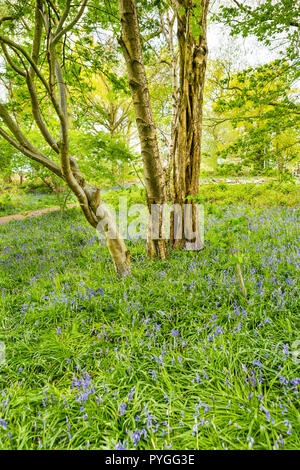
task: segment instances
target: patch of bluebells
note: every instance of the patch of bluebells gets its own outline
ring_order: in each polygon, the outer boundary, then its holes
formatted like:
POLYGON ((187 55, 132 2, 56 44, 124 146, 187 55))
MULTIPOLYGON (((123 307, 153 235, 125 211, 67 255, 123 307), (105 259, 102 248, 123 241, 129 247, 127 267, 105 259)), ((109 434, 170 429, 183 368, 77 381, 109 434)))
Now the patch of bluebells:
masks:
POLYGON ((75 374, 73 374, 71 389, 75 389, 78 393, 75 394, 75 400, 80 403, 84 403, 88 400, 90 396, 95 394, 96 393, 96 389, 91 380, 91 376, 86 372, 83 372, 81 376, 77 378, 75 374))
MULTIPOLYGON (((220 219, 209 217, 207 223, 207 236, 209 253, 201 253, 201 258, 178 254, 151 279, 151 286, 142 279, 134 280, 130 279, 116 290, 110 274, 106 276, 106 268, 112 266, 106 252, 97 246, 90 254, 91 271, 96 270, 95 279, 100 279, 98 265, 102 268, 100 286, 95 287, 86 279, 78 264, 82 248, 91 249, 95 245, 92 232, 77 220, 70 220, 69 236, 71 246, 59 249, 65 240, 63 231, 58 246, 51 247, 51 239, 46 232, 50 226, 44 222, 43 231, 36 234, 37 240, 31 240, 30 235, 38 226, 24 224, 12 230, 13 244, 0 254, 0 267, 5 275, 21 277, 24 288, 21 305, 17 310, 21 333, 14 331, 15 342, 32 339, 25 332, 32 321, 35 331, 45 331, 51 324, 50 314, 54 313, 56 338, 59 343, 69 334, 73 317, 79 318, 80 332, 88 335, 86 344, 92 347, 84 358, 88 365, 85 372, 79 368, 73 376, 71 390, 65 391, 67 398, 61 399, 59 411, 70 410, 70 415, 65 418, 65 445, 73 444, 70 417, 76 422, 76 433, 84 435, 87 426, 93 426, 93 421, 113 406, 119 419, 129 422, 133 412, 135 429, 127 430, 125 439, 104 430, 118 449, 143 447, 150 448, 153 434, 160 446, 178 445, 177 433, 180 439, 189 434, 188 445, 194 445, 194 436, 198 434, 205 440, 207 431, 213 439, 217 434, 213 416, 219 417, 218 410, 222 409, 229 414, 238 412, 240 417, 238 423, 232 419, 224 421, 224 433, 228 422, 232 435, 240 442, 235 432, 248 433, 249 414, 259 409, 261 422, 268 422, 264 431, 270 435, 279 427, 281 435, 271 444, 276 449, 290 443, 295 433, 292 426, 294 405, 290 400, 299 398, 299 380, 290 369, 292 334, 282 330, 276 351, 272 337, 276 335, 280 319, 287 317, 296 310, 299 287, 293 278, 299 265, 295 251, 294 239, 282 246, 273 244, 283 242, 283 226, 296 223, 296 213, 289 211, 268 211, 261 215, 253 209, 249 212, 251 233, 255 240, 241 237, 238 241, 241 251, 249 248, 253 258, 243 266, 249 297, 246 304, 238 296, 233 270, 222 267, 225 255, 218 248, 210 247, 209 230, 214 231, 220 219), (61 283, 61 288, 56 288, 52 281, 64 272, 67 256, 74 278, 68 283, 61 283), (140 397, 141 378, 153 392, 153 402, 137 404, 140 397), (173 385, 177 395, 171 400, 171 393, 164 393, 165 388, 156 389, 166 379, 173 385), (269 355, 256 354, 264 339, 268 339, 269 355), (42 294, 38 299, 34 291, 48 281, 48 288, 41 287, 42 294), (271 385, 265 398, 261 392, 263 383, 271 385), (23 230, 29 241, 17 244, 23 230), (121 379, 128 392, 117 390, 121 379), (254 237, 258 231, 265 231, 266 237, 254 237), (193 400, 196 392, 200 398, 194 407, 193 400), (282 368, 273 368, 274 357, 282 368), (242 396, 240 401, 234 396, 237 389, 242 396), (33 293, 33 300, 26 291, 29 286, 33 293), (245 337, 248 343, 241 343, 243 350, 239 350, 239 344, 245 337), (233 354, 236 368, 231 368, 233 354), (208 402, 208 393, 215 396, 208 402), (103 325, 103 313, 108 323, 103 325), (35 252, 38 246, 44 253, 35 252), (151 300, 159 298, 159 305, 151 300), (166 407, 171 414, 164 415, 166 407), (241 359, 246 365, 238 366, 241 359), (97 379, 91 374, 96 371, 97 379), (136 398, 137 382, 139 392, 136 398), (270 242, 269 235, 275 240, 270 242)), ((51 392, 46 388, 39 406, 42 414, 39 418, 43 424, 45 412, 50 413, 51 392)), ((3 413, 0 423, 1 432, 10 428, 10 407, 2 401, 3 413)), ((259 436, 244 437, 240 444, 253 448, 262 445, 259 436)), ((74 370, 76 353, 81 350, 79 343, 65 363, 68 374, 74 370)), ((241 208, 224 209, 224 220, 242 213, 241 208)), ((19 373, 18 380, 27 380, 27 363, 18 370, 21 361, 15 369, 19 373)), ((3 305, 8 305, 9 284, 0 290, 3 305)), ((43 430, 51 436, 51 432, 45 421, 43 430)), ((96 443, 86 443, 87 447, 96 443)))

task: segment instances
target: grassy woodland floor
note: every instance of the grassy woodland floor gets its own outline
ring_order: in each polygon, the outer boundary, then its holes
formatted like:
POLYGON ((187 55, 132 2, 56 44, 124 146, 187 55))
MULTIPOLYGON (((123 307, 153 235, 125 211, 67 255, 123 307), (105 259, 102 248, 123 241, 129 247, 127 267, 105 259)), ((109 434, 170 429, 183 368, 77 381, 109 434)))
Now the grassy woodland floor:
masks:
POLYGON ((199 253, 173 251, 168 262, 152 262, 147 259, 142 241, 130 242, 132 258, 132 277, 117 283, 108 253, 76 208, 68 211, 63 220, 59 213, 0 225, 0 338, 6 345, 6 364, 0 366, 0 449, 224 449, 299 449, 299 391, 300 377, 296 354, 299 331, 299 211, 294 193, 279 207, 266 207, 273 202, 249 205, 238 203, 206 206, 205 236, 206 249, 199 253), (249 298, 242 298, 226 249, 218 244, 217 230, 225 221, 241 215, 247 216, 247 228, 236 236, 236 245, 245 256, 243 270, 249 298))
MULTIPOLYGON (((29 212, 37 210, 51 207, 55 206, 59 206, 59 202, 55 194, 38 193, 28 194, 21 191, 16 191, 10 194, 5 194, 4 197, 0 195, 0 218, 5 216, 12 215, 18 213, 25 215, 29 212)), ((71 204, 76 202, 76 198, 72 195, 68 197, 67 203, 71 204)))
MULTIPOLYGON (((288 207, 295 206, 300 201, 300 184, 293 182, 285 182, 281 183, 271 180, 258 184, 252 181, 256 179, 249 179, 248 184, 226 184, 226 180, 222 181, 214 182, 210 179, 203 180, 200 186, 199 198, 199 202, 210 203, 216 203, 224 205, 234 204, 244 202, 258 206, 272 206, 277 205, 288 207)), ((25 215, 29 212, 60 205, 56 195, 55 194, 38 192, 32 193, 25 192, 24 189, 16 187, 12 192, 5 192, 5 194, 0 194, 0 218, 6 216, 18 213, 25 215)), ((145 199, 144 189, 134 184, 130 187, 122 190, 122 186, 116 191, 102 191, 102 197, 109 202, 117 202, 120 195, 125 195, 129 197, 132 203, 144 203, 145 199)), ((67 201, 68 204, 73 204, 77 202, 75 195, 69 194, 67 201)), ((238 181, 238 178, 229 178, 230 181, 238 181)))

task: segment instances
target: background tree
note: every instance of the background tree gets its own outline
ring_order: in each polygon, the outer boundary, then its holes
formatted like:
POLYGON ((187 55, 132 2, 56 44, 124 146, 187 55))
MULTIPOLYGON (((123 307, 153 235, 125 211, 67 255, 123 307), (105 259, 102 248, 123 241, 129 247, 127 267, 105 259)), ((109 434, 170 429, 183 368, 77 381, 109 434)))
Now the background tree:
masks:
POLYGON ((219 83, 219 96, 214 110, 218 115, 211 119, 211 126, 219 125, 227 121, 239 134, 235 141, 226 146, 220 151, 221 156, 235 155, 243 159, 245 163, 253 163, 255 169, 261 171, 269 162, 272 166, 276 161, 279 170, 282 171, 285 164, 297 159, 299 152, 299 94, 297 88, 297 83, 299 79, 299 9, 296 3, 290 0, 243 1, 233 0, 225 5, 220 5, 218 13, 214 15, 215 19, 229 27, 231 36, 240 35, 244 37, 253 35, 266 46, 272 46, 272 50, 277 54, 278 58, 269 63, 252 67, 247 67, 235 73, 224 75, 219 83))
POLYGON ((242 34, 243 38, 252 34, 256 36, 258 40, 268 46, 276 47, 280 53, 291 60, 299 61, 299 42, 300 38, 299 31, 299 4, 293 0, 265 0, 262 2, 258 0, 232 0, 226 5, 220 5, 218 12, 215 15, 215 19, 230 27, 232 35, 242 34))
POLYGON ((298 154, 299 148, 299 116, 298 91, 295 85, 295 70, 290 68, 289 63, 278 60, 255 68, 248 68, 240 72, 232 74, 225 74, 218 82, 218 91, 213 108, 214 115, 209 118, 210 126, 214 128, 229 122, 237 132, 235 140, 228 145, 224 144, 217 154, 224 158, 231 155, 241 159, 245 165, 252 164, 256 171, 261 171, 267 166, 272 166, 275 162, 282 171, 284 163, 292 160, 298 154))

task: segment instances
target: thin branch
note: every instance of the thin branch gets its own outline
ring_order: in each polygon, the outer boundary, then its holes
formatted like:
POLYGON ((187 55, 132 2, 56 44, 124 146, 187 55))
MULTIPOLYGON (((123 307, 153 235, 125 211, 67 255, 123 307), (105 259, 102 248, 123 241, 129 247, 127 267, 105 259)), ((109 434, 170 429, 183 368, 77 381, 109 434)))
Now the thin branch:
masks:
POLYGON ((79 11, 72 21, 64 28, 57 31, 56 32, 54 36, 52 41, 53 45, 57 43, 62 36, 64 35, 73 28, 73 27, 79 20, 83 14, 88 1, 89 0, 84 0, 80 9, 79 10, 79 11))
POLYGON ((3 22, 7 21, 10 21, 14 19, 14 17, 12 16, 4 16, 0 18, 0 26, 3 22))
POLYGON ((0 44, 6 60, 11 67, 15 70, 15 72, 24 77, 26 77, 26 72, 17 66, 11 58, 4 43, 2 41, 0 44))
POLYGON ((14 50, 18 50, 26 59, 32 67, 37 75, 41 82, 44 86, 49 94, 50 95, 51 95, 48 83, 41 73, 36 64, 31 57, 26 51, 25 49, 21 47, 21 46, 10 39, 0 34, 0 41, 6 44, 12 48, 14 50))
POLYGON ((52 161, 42 154, 39 150, 35 148, 30 144, 29 147, 21 143, 17 140, 13 139, 13 137, 8 134, 5 130, 0 127, 0 135, 8 142, 18 150, 26 156, 35 161, 36 161, 46 167, 57 175, 61 178, 63 178, 62 172, 58 165, 57 165, 52 161))
POLYGON ((66 6, 64 11, 63 12, 62 16, 61 16, 55 32, 54 36, 58 34, 61 31, 65 21, 66 21, 67 18, 69 13, 71 4, 71 0, 67 0, 66 2, 66 6))

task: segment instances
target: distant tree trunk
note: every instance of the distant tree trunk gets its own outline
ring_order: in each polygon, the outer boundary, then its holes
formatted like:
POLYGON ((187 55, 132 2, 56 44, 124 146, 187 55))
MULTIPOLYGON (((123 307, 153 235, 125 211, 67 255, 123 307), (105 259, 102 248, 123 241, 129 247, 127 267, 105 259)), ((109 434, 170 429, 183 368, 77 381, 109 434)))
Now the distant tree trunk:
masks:
POLYGON ((265 158, 264 148, 260 148, 257 152, 255 164, 254 165, 254 169, 260 172, 264 170, 264 166, 265 158))
POLYGON ((121 21, 122 33, 119 42, 122 48, 127 67, 130 88, 133 100, 144 168, 144 175, 149 213, 148 232, 147 249, 149 256, 153 258, 158 257, 162 259, 166 259, 166 245, 163 232, 163 205, 165 201, 165 191, 163 173, 163 168, 159 151, 156 130, 153 118, 148 85, 145 70, 142 54, 141 40, 135 0, 119 0, 119 8, 121 21), (151 206, 155 204, 155 209, 151 206))
POLYGON ((277 165, 278 177, 279 181, 281 181, 283 180, 284 168, 284 157, 282 153, 279 148, 279 144, 277 139, 276 144, 276 153, 277 165))
POLYGON ((12 182, 12 179, 11 174, 5 174, 4 173, 3 178, 4 183, 9 184, 13 183, 12 182))
POLYGON ((203 243, 200 238, 196 207, 193 201, 185 198, 197 196, 199 188, 199 183, 201 152, 202 121, 203 94, 208 50, 207 45, 207 16, 209 0, 202 0, 198 2, 180 0, 176 2, 177 8, 177 34, 179 50, 179 94, 177 116, 175 123, 173 150, 173 203, 175 208, 171 216, 170 243, 173 248, 181 248, 186 246, 186 242, 193 242, 193 249, 198 250, 203 248, 203 243), (183 232, 182 238, 176 238, 175 222, 180 226, 180 219, 183 232), (192 205, 188 211, 184 211, 184 204, 192 205), (197 18, 194 12, 197 6, 197 18))

